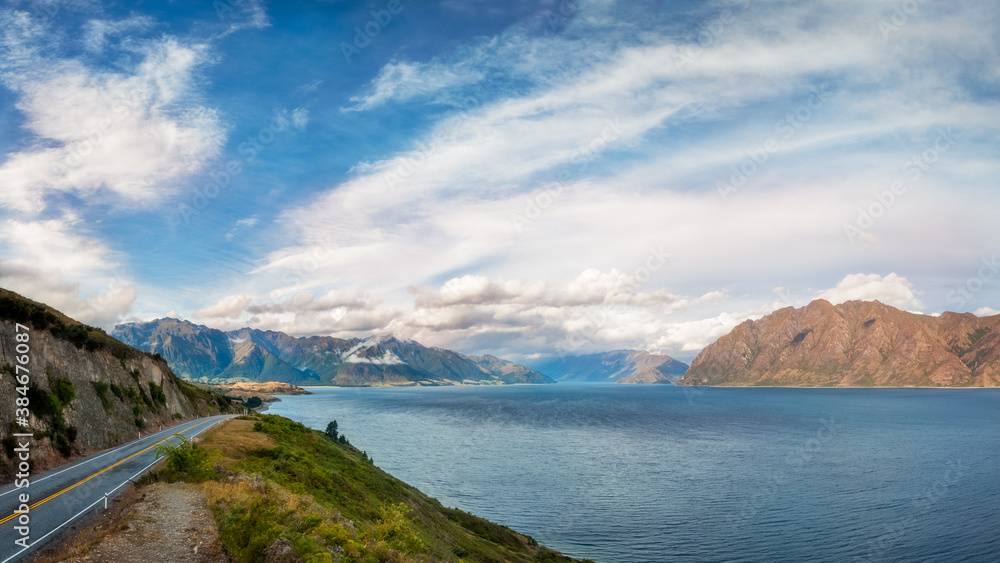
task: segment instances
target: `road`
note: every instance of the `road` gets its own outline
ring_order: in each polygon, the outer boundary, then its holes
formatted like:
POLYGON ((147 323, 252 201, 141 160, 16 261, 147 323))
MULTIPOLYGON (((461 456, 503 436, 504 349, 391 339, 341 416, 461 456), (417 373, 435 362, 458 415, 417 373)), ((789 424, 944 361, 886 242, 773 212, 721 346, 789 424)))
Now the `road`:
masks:
POLYGON ((0 563, 27 560, 29 555, 78 518, 91 511, 103 511, 107 492, 109 504, 128 482, 137 478, 150 469, 156 462, 155 448, 159 444, 177 440, 173 435, 179 432, 190 439, 233 415, 225 415, 199 419, 180 424, 103 453, 96 454, 75 463, 31 476, 29 487, 18 489, 12 484, 0 487, 0 563), (15 513, 20 504, 18 496, 26 491, 30 496, 28 547, 17 545, 15 541, 22 537, 17 528, 21 515, 15 513))

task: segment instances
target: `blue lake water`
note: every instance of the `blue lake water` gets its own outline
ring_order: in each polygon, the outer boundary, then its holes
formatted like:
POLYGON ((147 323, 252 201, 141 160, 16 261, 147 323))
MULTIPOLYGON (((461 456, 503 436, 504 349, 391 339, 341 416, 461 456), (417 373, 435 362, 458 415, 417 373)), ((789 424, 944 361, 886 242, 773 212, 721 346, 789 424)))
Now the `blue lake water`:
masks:
POLYGON ((1000 390, 744 389, 559 384, 540 386, 362 389, 335 388, 313 389, 314 395, 283 398, 269 410, 321 430, 333 418, 355 446, 368 451, 378 466, 440 501, 509 526, 571 556, 603 562, 744 561, 1000 561, 1000 390))

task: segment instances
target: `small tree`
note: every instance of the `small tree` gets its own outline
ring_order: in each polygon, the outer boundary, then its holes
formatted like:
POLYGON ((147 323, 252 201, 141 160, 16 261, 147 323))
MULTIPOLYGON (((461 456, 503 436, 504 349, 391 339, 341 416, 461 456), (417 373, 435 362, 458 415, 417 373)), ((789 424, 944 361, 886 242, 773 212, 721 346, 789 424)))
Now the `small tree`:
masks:
POLYGON ((338 424, 336 420, 332 420, 328 425, 325 432, 326 436, 332 440, 336 442, 338 439, 338 424))

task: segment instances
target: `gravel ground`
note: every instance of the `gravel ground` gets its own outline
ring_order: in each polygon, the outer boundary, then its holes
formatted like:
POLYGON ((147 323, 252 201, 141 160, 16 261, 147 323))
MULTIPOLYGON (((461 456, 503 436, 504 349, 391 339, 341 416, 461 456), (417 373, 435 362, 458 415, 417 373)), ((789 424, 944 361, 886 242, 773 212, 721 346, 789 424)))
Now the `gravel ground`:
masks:
POLYGON ((72 563, 146 563, 155 561, 177 563, 220 563, 229 561, 219 542, 219 533, 213 517, 206 505, 199 486, 190 484, 165 484, 160 483, 138 489, 127 507, 110 515, 76 534, 77 541, 71 539, 48 560, 72 563))

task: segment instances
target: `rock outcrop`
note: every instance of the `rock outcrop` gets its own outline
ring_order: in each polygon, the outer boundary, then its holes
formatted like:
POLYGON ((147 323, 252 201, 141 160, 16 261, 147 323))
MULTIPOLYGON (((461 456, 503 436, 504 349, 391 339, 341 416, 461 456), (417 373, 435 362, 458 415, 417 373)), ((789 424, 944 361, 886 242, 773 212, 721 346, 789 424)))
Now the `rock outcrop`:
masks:
POLYGON ((937 317, 906 312, 875 301, 851 301, 835 306, 824 300, 817 300, 802 308, 784 308, 756 321, 746 321, 701 352, 679 385, 780 386, 875 386, 992 387, 1000 385, 1000 315, 981 318, 971 314, 945 313, 937 317))

